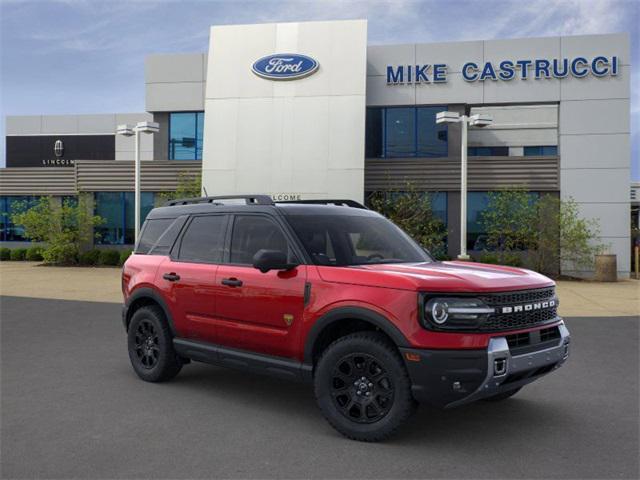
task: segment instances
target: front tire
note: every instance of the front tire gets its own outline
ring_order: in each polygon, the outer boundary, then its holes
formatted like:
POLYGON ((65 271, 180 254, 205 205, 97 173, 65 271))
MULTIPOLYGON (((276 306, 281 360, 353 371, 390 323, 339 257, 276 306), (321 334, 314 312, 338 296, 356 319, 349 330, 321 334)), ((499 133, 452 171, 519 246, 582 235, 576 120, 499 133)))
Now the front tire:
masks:
POLYGON ((415 409, 416 403, 411 394, 411 381, 396 347, 382 334, 374 332, 360 332, 340 338, 327 347, 317 363, 314 379, 316 400, 327 421, 339 432, 351 439, 372 442, 384 440, 390 436, 405 422, 415 409))
POLYGON ((173 347, 173 338, 161 309, 156 306, 147 306, 134 311, 128 330, 128 352, 133 369, 141 379, 150 382, 161 382, 170 380, 180 372, 183 363, 176 353, 173 347))

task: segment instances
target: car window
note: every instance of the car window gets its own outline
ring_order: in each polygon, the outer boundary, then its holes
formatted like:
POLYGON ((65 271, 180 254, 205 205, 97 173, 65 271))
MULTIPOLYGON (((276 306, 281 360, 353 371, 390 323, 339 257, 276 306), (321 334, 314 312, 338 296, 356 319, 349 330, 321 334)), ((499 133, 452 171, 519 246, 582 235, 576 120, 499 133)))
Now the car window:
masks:
POLYGON ((182 261, 186 261, 208 263, 220 263, 223 257, 224 241, 227 220, 227 216, 223 215, 210 215, 206 216, 197 216, 192 219, 187 228, 182 238, 179 251, 178 259, 182 261))
POLYGON ((331 216, 292 215, 287 218, 293 229, 315 264, 336 266, 359 265, 378 263, 410 263, 431 261, 431 259, 423 250, 395 225, 386 219, 378 216, 351 216, 347 215, 331 216))
POLYGON ((175 219, 150 219, 146 221, 136 249, 136 253, 146 254, 171 224, 173 223, 175 219))
POLYGON ((273 221, 265 217, 257 215, 237 215, 235 219, 232 232, 230 258, 230 263, 237 264, 252 264, 254 255, 261 249, 276 250, 284 252, 291 258, 291 255, 287 240, 281 228, 273 221))

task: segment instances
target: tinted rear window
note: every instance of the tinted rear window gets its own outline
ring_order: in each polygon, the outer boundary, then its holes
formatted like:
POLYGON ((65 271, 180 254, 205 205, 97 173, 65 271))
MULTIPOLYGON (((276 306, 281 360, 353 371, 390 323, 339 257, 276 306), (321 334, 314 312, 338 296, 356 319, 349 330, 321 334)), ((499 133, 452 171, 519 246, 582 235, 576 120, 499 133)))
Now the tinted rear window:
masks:
POLYGON ((176 219, 151 219, 146 222, 137 246, 136 253, 146 254, 155 245, 158 240, 167 229, 176 219))
POLYGON ((208 215, 194 217, 187 227, 187 229, 182 238, 178 257, 180 261, 185 261, 207 263, 220 263, 222 260, 227 219, 226 215, 208 215))

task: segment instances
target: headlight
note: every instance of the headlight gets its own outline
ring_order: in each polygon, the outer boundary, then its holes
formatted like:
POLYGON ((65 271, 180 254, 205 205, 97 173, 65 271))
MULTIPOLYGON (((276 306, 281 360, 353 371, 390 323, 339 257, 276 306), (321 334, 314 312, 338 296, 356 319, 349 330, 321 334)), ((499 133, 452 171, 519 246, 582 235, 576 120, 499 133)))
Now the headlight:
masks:
POLYGON ((426 328, 447 329, 471 329, 475 328, 483 321, 487 318, 489 314, 494 313, 494 308, 489 307, 480 300, 475 298, 455 297, 434 297, 422 299, 424 303, 423 312, 423 323, 426 328))

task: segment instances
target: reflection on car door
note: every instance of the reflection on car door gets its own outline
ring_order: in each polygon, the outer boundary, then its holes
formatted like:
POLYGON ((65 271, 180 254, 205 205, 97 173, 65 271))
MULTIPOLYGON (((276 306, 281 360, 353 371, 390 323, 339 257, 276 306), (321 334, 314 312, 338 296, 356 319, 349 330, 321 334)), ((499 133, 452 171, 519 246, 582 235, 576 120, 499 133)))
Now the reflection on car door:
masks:
POLYGON ((217 337, 219 344, 278 356, 293 357, 296 351, 304 307, 304 291, 307 271, 305 264, 288 271, 270 271, 264 274, 252 267, 253 256, 260 249, 280 250, 288 254, 291 262, 295 260, 290 243, 282 227, 267 215, 235 215, 233 222, 228 260, 217 269, 216 288, 219 293, 216 297, 217 337))

